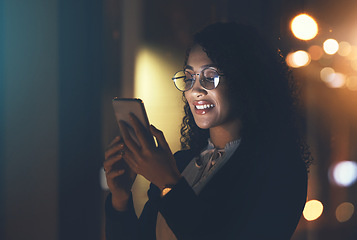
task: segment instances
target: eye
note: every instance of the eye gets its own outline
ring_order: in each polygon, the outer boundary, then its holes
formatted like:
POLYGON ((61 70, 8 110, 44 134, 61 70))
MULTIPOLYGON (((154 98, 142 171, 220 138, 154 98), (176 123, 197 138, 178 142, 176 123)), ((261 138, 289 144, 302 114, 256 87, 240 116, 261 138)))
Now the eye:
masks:
POLYGON ((185 78, 184 81, 186 84, 191 84, 193 80, 194 79, 189 79, 185 78))
POLYGON ((214 82, 217 77, 207 77, 206 76, 205 81, 210 82, 214 82))
POLYGON ((214 82, 216 78, 219 78, 219 75, 217 71, 213 69, 206 69, 204 72, 204 76, 206 80, 206 81, 210 81, 214 82))
POLYGON ((184 79, 185 82, 189 81, 193 81, 193 75, 189 72, 185 70, 184 72, 185 74, 185 81, 184 79))

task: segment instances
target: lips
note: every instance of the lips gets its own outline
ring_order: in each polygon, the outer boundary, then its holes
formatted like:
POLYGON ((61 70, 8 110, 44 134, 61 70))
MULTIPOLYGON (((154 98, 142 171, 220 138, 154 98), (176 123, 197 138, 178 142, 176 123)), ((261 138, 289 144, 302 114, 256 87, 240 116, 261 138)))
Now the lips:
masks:
POLYGON ((195 109, 195 113, 199 115, 203 115, 212 110, 215 106, 214 104, 208 101, 200 100, 202 101, 195 101, 191 104, 193 104, 195 109))

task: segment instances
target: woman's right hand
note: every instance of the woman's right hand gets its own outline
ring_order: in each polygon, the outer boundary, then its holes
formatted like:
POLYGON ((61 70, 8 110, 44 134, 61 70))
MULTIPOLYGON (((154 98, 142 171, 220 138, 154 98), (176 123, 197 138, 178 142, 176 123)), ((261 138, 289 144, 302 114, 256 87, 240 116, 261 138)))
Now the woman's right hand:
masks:
POLYGON ((127 165, 123 158, 126 148, 122 139, 118 136, 110 143, 105 153, 105 160, 103 164, 107 182, 108 187, 112 194, 112 204, 114 208, 119 211, 125 211, 127 208, 128 199, 129 199, 132 186, 135 180, 137 174, 127 165))

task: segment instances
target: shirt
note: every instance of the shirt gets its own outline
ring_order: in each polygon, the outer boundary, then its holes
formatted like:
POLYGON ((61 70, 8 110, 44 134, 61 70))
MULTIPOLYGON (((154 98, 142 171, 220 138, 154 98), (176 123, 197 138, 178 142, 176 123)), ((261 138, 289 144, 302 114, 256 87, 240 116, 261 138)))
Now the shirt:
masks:
MULTIPOLYGON (((205 150, 201 152, 200 156, 193 158, 181 174, 192 188, 197 195, 211 179, 215 174, 230 158, 239 146, 241 139, 234 140, 226 144, 224 149, 217 149, 213 144, 209 138, 208 140, 208 144, 205 150)), ((167 224, 163 216, 158 212, 156 228, 156 234, 157 240, 175 240, 177 239, 167 224)))

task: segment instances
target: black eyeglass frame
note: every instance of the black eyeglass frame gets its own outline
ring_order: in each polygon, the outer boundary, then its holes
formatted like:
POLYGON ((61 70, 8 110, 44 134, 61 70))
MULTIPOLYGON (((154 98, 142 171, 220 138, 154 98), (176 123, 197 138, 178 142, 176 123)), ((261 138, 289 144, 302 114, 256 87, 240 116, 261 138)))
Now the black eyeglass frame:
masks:
POLYGON ((182 78, 186 78, 186 76, 179 77, 173 77, 172 79, 176 88, 180 91, 183 92, 185 92, 191 89, 192 89, 193 86, 196 80, 196 76, 199 75, 199 82, 202 87, 207 90, 212 90, 216 88, 219 84, 221 80, 220 76, 221 77, 224 77, 224 74, 219 73, 219 71, 215 68, 211 67, 207 67, 203 69, 198 73, 192 74, 186 70, 182 70, 178 71, 174 74, 174 76, 178 73, 181 72, 185 72, 189 73, 192 77, 193 80, 190 87, 188 89, 184 90, 179 89, 177 85, 176 84, 176 80, 182 78), (208 69, 210 69, 216 72, 217 72, 219 79, 218 77, 218 82, 216 86, 215 87, 210 89, 205 87, 202 82, 205 81, 206 78, 205 77, 201 77, 203 72, 208 69))

